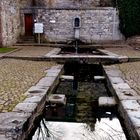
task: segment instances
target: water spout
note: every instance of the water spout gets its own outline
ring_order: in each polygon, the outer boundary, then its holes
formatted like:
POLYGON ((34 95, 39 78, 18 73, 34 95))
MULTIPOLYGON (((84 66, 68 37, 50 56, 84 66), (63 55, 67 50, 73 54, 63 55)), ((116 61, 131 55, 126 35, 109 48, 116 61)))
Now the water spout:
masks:
POLYGON ((80 32, 81 22, 80 17, 76 17, 74 20, 74 36, 75 48, 75 52, 77 55, 78 51, 78 41, 80 38, 80 32))
POLYGON ((77 55, 78 51, 78 41, 80 37, 79 29, 80 30, 79 28, 75 28, 74 32, 75 30, 74 36, 75 42, 74 40, 75 44, 75 52, 77 55))
POLYGON ((78 40, 75 40, 75 53, 78 54, 78 40))

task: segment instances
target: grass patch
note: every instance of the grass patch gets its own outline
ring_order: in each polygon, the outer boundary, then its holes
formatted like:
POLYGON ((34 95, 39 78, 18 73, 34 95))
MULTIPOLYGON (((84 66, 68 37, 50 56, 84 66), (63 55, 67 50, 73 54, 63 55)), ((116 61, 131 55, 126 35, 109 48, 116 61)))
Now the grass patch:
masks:
POLYGON ((0 47, 0 53, 5 53, 10 52, 16 49, 17 48, 6 48, 0 47))

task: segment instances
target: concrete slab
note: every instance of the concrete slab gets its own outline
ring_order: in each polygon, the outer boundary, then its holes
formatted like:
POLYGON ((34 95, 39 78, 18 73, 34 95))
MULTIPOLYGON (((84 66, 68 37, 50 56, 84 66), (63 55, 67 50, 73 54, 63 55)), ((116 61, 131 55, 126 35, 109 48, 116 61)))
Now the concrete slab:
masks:
POLYGON ((120 101, 121 100, 136 100, 140 99, 140 97, 135 91, 131 89, 127 90, 128 89, 124 90, 119 90, 121 89, 117 90, 116 89, 116 94, 120 101))
POLYGON ((112 84, 113 88, 116 90, 120 89, 125 90, 126 89, 127 90, 131 89, 129 85, 126 83, 118 83, 116 84, 112 84))
POLYGON ((49 96, 49 101, 54 104, 66 104, 66 99, 65 95, 59 94, 53 94, 49 96))
POLYGON ((99 105, 99 107, 112 107, 116 105, 117 103, 114 97, 99 97, 98 101, 99 105))
POLYGON ((52 55, 57 54, 62 50, 59 48, 54 48, 54 49, 50 51, 50 52, 43 56, 47 57, 50 57, 52 55))
POLYGON ((105 76, 94 76, 94 80, 96 81, 100 81, 105 80, 105 76))
POLYGON ((129 61, 129 57, 125 56, 121 56, 117 58, 120 60, 118 61, 122 63, 127 62, 129 61))
POLYGON ((12 140, 12 137, 7 137, 3 134, 0 135, 0 140, 12 140))
POLYGON ((17 104, 15 108, 14 107, 13 111, 18 112, 32 113, 35 109, 37 107, 37 103, 21 103, 17 104))
POLYGON ((121 102, 123 106, 124 109, 127 110, 131 110, 136 111, 140 110, 140 105, 137 100, 122 100, 121 102))
POLYGON ((47 72, 46 76, 51 77, 56 77, 60 71, 55 71, 57 72, 53 71, 54 72, 49 71, 51 72, 47 72))
POLYGON ((30 89, 29 88, 27 92, 25 92, 25 94, 26 96, 31 97, 35 96, 44 97, 42 96, 46 95, 47 91, 48 91, 49 87, 36 86, 32 86, 30 89))
POLYGON ((115 84, 124 83, 124 80, 120 77, 109 77, 109 78, 111 82, 111 83, 115 84))
POLYGON ((9 122, 14 123, 12 124, 17 124, 21 122, 20 120, 23 120, 21 119, 26 118, 30 116, 32 114, 30 113, 25 113, 21 112, 23 113, 13 112, 8 112, 6 113, 0 113, 0 125, 5 124, 9 124, 9 122))
POLYGON ((46 78, 42 78, 37 84, 37 86, 39 86, 50 87, 53 83, 55 81, 55 77, 44 77, 46 78))
POLYGON ((106 73, 107 73, 109 77, 121 77, 122 75, 121 71, 116 69, 106 69, 106 73))
POLYGON ((74 76, 66 75, 61 75, 60 78, 62 80, 68 80, 73 81, 74 80, 74 76))
POLYGON ((140 109, 138 110, 127 110, 127 115, 128 113, 129 119, 130 119, 132 123, 135 128, 136 130, 136 128, 140 128, 140 109))
MULTIPOLYGON (((29 97, 24 100, 24 103, 38 103, 42 100, 43 96, 43 95, 41 96, 37 96, 29 97)), ((44 95, 44 96, 45 96, 46 95, 44 95)))
POLYGON ((119 55, 109 51, 104 49, 98 49, 99 51, 107 55, 109 55, 119 57, 119 55))

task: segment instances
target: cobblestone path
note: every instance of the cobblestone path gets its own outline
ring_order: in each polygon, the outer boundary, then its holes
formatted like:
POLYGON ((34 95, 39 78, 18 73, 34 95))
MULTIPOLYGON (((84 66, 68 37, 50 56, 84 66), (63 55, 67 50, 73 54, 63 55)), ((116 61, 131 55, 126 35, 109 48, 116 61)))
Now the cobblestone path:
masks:
POLYGON ((28 89, 33 85, 38 82, 38 80, 44 76, 45 74, 44 70, 56 64, 52 62, 41 62, 27 61, 19 60, 7 59, 3 59, 1 60, 0 61, 0 112, 4 112, 11 111, 15 105, 25 99, 26 97, 24 94, 26 91, 28 89))

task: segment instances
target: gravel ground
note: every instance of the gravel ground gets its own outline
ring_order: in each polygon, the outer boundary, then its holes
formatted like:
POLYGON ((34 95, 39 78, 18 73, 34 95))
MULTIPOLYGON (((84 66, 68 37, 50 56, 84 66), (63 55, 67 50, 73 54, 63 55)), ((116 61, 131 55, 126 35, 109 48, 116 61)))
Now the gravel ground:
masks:
POLYGON ((26 97, 24 94, 26 91, 28 89, 33 85, 37 83, 46 73, 44 71, 54 65, 56 65, 55 63, 51 62, 39 62, 29 61, 10 59, 3 59, 1 60, 0 61, 0 101, 0 112, 4 112, 11 111, 15 105, 25 99, 26 97))

